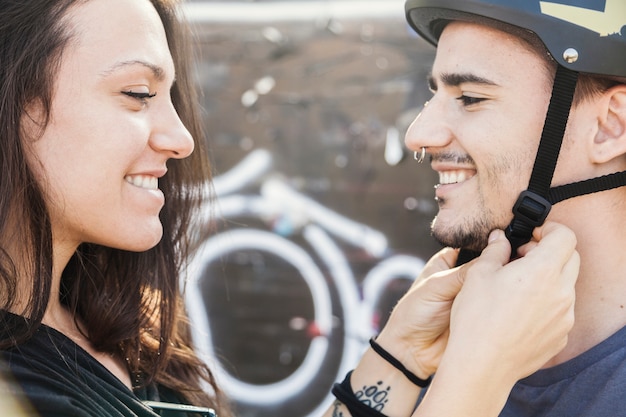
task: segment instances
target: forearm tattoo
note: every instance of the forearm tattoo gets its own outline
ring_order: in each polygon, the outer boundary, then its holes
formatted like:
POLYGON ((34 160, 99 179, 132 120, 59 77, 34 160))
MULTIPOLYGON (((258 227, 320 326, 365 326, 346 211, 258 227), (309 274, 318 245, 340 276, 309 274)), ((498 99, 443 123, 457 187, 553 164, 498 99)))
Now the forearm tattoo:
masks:
MULTIPOLYGON (((388 401, 388 397, 391 387, 387 386, 383 390, 384 385, 383 381, 378 381, 376 385, 365 386, 354 394, 359 401, 369 407, 381 413, 388 401)), ((333 410, 332 417, 344 417, 344 414, 341 410, 342 402, 336 399, 333 404, 333 410)))
POLYGON ((332 417, 344 417, 344 415, 340 410, 340 408, 342 404, 340 401, 336 400, 335 401, 333 405, 333 412, 332 417))
POLYGON ((376 385, 367 386, 363 386, 363 388, 355 393, 355 395, 359 401, 380 412, 384 409, 385 405, 388 401, 388 397, 391 387, 387 386, 384 390, 383 388, 384 386, 383 381, 378 381, 376 385))

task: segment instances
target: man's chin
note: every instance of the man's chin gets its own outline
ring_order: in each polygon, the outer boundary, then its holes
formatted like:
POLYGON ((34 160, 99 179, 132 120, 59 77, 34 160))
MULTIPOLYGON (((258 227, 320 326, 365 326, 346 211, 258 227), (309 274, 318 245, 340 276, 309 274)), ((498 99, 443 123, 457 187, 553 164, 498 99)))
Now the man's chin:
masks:
POLYGON ((477 231, 463 230, 462 228, 442 230, 434 223, 431 232, 434 239, 443 246, 467 250, 480 253, 487 245, 488 241, 488 237, 490 230, 484 231, 477 231))

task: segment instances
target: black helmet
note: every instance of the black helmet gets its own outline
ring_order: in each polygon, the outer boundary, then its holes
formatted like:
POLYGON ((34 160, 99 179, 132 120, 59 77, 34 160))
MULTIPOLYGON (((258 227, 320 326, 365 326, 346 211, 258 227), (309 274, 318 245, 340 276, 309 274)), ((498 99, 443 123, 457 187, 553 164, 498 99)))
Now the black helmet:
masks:
MULTIPOLYGON (((513 209, 513 220, 505 232, 511 242, 514 256, 518 247, 530 240, 533 229, 543 223, 553 204, 568 198, 614 188, 626 185, 626 172, 620 172, 567 185, 551 188, 551 183, 569 114, 579 73, 586 73, 626 79, 626 0, 555 0, 551 1, 531 0, 407 0, 405 6, 407 21, 413 29, 431 44, 436 45, 445 25, 451 21, 466 21, 498 27, 506 31, 514 28, 516 36, 525 37, 538 37, 552 57, 558 64, 553 87, 553 91, 528 188, 522 192, 513 209)), ((461 252, 462 261, 469 260, 474 254, 461 252)))
POLYGON ((565 0, 551 1, 529 0, 407 0, 405 8, 408 22, 414 30, 432 44, 436 44, 446 22, 452 20, 474 21, 481 23, 486 18, 512 25, 535 33, 544 44, 554 59, 561 65, 573 71, 612 76, 626 77, 626 0, 565 0))

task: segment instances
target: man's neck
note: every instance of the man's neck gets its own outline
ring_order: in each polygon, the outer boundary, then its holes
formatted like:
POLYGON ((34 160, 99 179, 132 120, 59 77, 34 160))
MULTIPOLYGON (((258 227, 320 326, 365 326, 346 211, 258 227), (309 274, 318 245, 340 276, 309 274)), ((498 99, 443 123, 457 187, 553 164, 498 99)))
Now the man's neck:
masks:
POLYGON ((553 366, 562 363, 579 355, 600 343, 626 325, 626 232, 623 227, 624 210, 620 214, 619 209, 600 198, 597 193, 593 205, 589 199, 581 204, 573 204, 569 207, 563 207, 568 211, 567 218, 555 219, 571 227, 576 234, 578 241, 577 249, 581 260, 580 271, 576 287, 575 325, 570 333, 567 347, 549 362, 546 367, 553 366), (572 209, 581 216, 574 217, 572 209))

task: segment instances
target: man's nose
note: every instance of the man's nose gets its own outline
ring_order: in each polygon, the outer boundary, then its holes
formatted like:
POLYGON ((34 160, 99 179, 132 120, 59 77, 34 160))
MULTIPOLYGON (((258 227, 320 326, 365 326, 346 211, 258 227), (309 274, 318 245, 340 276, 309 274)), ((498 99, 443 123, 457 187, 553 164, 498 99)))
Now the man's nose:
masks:
POLYGON ((405 144, 411 151, 421 152, 421 148, 433 148, 444 147, 451 141, 452 133, 446 118, 445 110, 441 102, 433 98, 433 99, 425 103, 422 110, 410 125, 405 136, 405 144))

